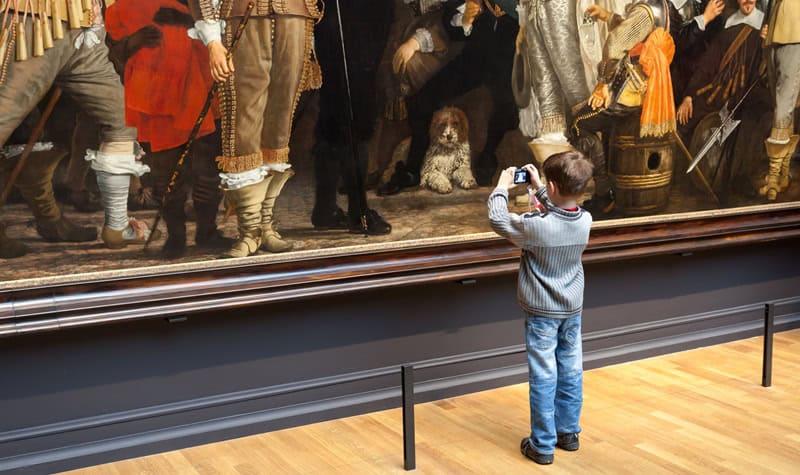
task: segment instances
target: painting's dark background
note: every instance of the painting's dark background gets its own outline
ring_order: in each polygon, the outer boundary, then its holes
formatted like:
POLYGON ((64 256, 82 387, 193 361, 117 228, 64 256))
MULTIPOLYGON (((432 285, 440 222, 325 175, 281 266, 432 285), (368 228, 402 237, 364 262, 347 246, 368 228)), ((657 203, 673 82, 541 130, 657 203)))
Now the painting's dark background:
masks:
MULTIPOLYGON (((281 233, 296 243, 295 250, 310 250, 464 235, 490 231, 486 218, 485 201, 492 187, 463 190, 444 195, 413 187, 391 196, 378 196, 374 188, 390 165, 396 146, 411 133, 406 119, 387 118, 387 104, 398 95, 397 79, 392 72, 391 59, 397 47, 413 31, 414 13, 402 0, 341 0, 343 35, 339 35, 335 3, 330 1, 327 19, 318 26, 318 36, 325 39, 326 48, 321 55, 324 76, 323 91, 304 93, 298 107, 291 147, 291 161, 297 173, 276 203, 276 221, 281 233), (391 234, 367 237, 342 230, 316 230, 312 224, 312 214, 318 203, 334 201, 347 213, 358 209, 362 200, 393 226, 391 234), (351 105, 349 105, 341 52, 342 39, 347 50, 351 105)), ((7 234, 26 243, 34 251, 13 261, 13 266, 0 266, 0 282, 8 283, 21 279, 66 276, 96 272, 145 267, 158 273, 160 265, 204 261, 217 258, 220 253, 199 251, 193 246, 194 222, 188 222, 189 252, 184 258, 166 261, 158 253, 166 237, 154 242, 149 254, 136 247, 113 252, 97 241, 89 243, 47 243, 37 234, 29 209, 19 202, 4 206, 1 217, 8 226, 7 234)), ((767 165, 760 134, 769 129, 771 113, 761 100, 742 105, 748 111, 735 136, 730 139, 738 170, 747 170, 749 188, 717 180, 715 187, 727 208, 768 203, 754 193, 767 165)), ((656 214, 715 210, 718 206, 683 173, 687 162, 676 149, 672 158, 674 170, 667 206, 656 214)), ((487 87, 479 87, 454 100, 452 104, 463 109, 470 121, 470 143, 474 158, 483 147, 493 99, 487 87)), ((64 98, 50 123, 46 137, 68 153, 77 105, 64 98)), ((508 131, 497 149, 498 167, 519 166, 531 160, 526 139, 519 130, 508 131)), ((78 213, 70 205, 61 205, 66 215, 77 224, 99 226, 104 213, 78 213)), ((228 237, 236 235, 236 220, 220 209, 218 223, 228 237)), ((800 180, 794 179, 790 188, 779 196, 781 202, 800 201, 800 180)), ((156 211, 143 209, 130 214, 151 223, 156 211)), ((528 211, 526 202, 512 205, 515 212, 528 211)), ((793 176, 800 176, 800 163, 795 156, 793 176)), ((624 214, 617 212, 595 220, 622 218, 624 214)))

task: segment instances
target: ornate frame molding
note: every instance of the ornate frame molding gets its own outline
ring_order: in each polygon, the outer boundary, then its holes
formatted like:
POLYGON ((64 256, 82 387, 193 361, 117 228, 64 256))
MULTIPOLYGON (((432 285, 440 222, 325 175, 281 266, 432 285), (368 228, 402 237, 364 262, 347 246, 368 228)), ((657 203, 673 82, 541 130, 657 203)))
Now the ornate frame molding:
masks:
MULTIPOLYGON (((155 271, 143 269, 37 280, 20 287, 0 290, 0 337, 150 318, 160 318, 263 304, 358 292, 372 289, 447 281, 461 281, 516 272, 520 252, 492 232, 447 239, 436 239, 297 253, 287 257, 266 256, 235 262, 231 260, 166 266, 155 271)), ((718 248, 800 237, 800 203, 784 204, 618 220, 595 223, 584 259, 585 264, 675 253, 688 253, 718 248)))

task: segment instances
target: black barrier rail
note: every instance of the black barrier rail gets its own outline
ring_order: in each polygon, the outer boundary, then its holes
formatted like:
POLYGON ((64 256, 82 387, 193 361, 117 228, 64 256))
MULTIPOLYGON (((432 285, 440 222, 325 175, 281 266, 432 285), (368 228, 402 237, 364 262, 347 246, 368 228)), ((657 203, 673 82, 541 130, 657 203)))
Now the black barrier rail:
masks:
POLYGON ((406 471, 414 470, 416 466, 415 443, 414 398, 414 373, 415 369, 435 368, 455 364, 525 353, 527 349, 515 346, 487 352, 483 352, 465 357, 461 356, 454 358, 445 358, 432 361, 422 362, 416 365, 402 365, 401 370, 401 378, 402 396, 404 467, 406 471))
MULTIPOLYGON (((419 361, 414 363, 398 364, 326 377, 313 380, 299 381, 261 388, 250 389, 229 394, 215 395, 194 399, 188 403, 160 405, 79 420, 71 420, 8 431, 0 433, 0 444, 10 442, 51 436, 68 432, 104 427, 113 424, 131 422, 266 398, 297 393, 308 390, 329 387, 377 378, 400 379, 399 391, 402 401, 404 468, 408 470, 416 469, 415 438, 415 370, 434 368, 526 353, 524 344, 510 346, 419 361)), ((763 308, 763 335, 762 386, 770 388, 772 381, 773 339, 777 306, 800 304, 800 296, 778 300, 768 303, 756 303, 736 308, 736 312, 753 312, 763 308)), ((632 330, 626 330, 623 334, 680 325, 693 321, 678 316, 644 328, 639 326, 632 330)), ((583 341, 592 341, 619 335, 608 330, 585 333, 583 341)), ((792 317, 784 323, 796 322, 796 318, 792 317)), ((719 318, 722 314, 715 314, 708 318, 719 318)), ((747 327, 749 332, 754 328, 750 322, 747 327)))
POLYGON ((402 399, 403 433, 404 463, 405 470, 412 470, 416 468, 415 451, 414 401, 414 367, 410 365, 402 366, 402 399))
POLYGON ((775 311, 775 303, 769 303, 765 305, 764 330, 763 352, 762 363, 762 387, 770 387, 772 383, 772 370, 773 348, 774 323, 775 311))

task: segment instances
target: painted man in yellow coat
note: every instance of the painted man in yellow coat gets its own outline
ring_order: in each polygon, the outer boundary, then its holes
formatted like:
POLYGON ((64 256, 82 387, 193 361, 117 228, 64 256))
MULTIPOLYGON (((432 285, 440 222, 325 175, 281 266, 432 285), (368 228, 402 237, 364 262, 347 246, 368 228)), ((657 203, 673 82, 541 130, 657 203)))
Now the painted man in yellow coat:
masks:
POLYGON ((772 0, 769 10, 770 14, 763 31, 766 45, 772 47, 775 61, 776 77, 775 117, 772 130, 765 143, 769 160, 769 170, 765 178, 765 184, 758 192, 769 200, 776 200, 778 193, 788 188, 790 177, 789 171, 791 158, 800 138, 795 132, 794 113, 800 93, 800 26, 800 0, 772 0))
POLYGON ((254 0, 255 8, 230 61, 225 58, 250 0, 190 0, 189 5, 196 22, 194 32, 208 47, 212 78, 221 82, 220 97, 222 120, 222 154, 217 161, 227 202, 236 211, 239 236, 227 256, 244 257, 254 254, 261 248, 270 252, 290 251, 292 245, 278 234, 273 227, 273 206, 286 181, 293 175, 289 161, 289 144, 293 115, 300 95, 304 90, 319 87, 320 78, 316 64, 311 62, 314 23, 322 14, 315 0, 254 0))

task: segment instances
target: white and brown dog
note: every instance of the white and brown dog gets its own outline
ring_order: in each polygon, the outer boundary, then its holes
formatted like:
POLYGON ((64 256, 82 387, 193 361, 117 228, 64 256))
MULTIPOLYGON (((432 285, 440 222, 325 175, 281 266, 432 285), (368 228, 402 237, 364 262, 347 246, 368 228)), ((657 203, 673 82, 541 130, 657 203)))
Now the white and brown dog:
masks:
MULTIPOLYGON (((425 156, 421 170, 420 185, 442 194, 451 193, 453 180, 460 188, 468 189, 477 188, 477 183, 473 176, 470 166, 469 124, 465 113, 460 109, 453 107, 446 107, 434 113, 430 126, 430 144, 425 156)), ((391 162, 384 171, 382 181, 386 184, 390 179, 398 164, 407 160, 410 144, 410 138, 405 138, 394 150, 391 162)))
POLYGON ((425 156, 421 171, 421 186, 443 194, 452 192, 452 182, 464 189, 477 188, 477 183, 473 176, 470 165, 469 126, 466 114, 460 109, 453 107, 446 107, 434 113, 430 127, 430 144, 425 156))

